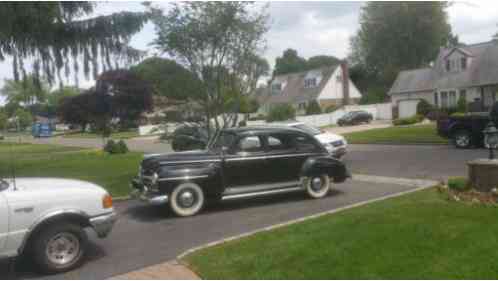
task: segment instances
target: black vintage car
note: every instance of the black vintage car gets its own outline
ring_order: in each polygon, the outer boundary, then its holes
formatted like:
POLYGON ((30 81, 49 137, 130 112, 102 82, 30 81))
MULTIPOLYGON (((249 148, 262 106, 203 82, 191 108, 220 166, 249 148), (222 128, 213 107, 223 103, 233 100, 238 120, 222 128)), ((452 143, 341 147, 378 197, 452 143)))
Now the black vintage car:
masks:
POLYGON ((244 127, 222 130, 217 138, 203 151, 180 152, 153 156, 143 159, 138 176, 132 183, 134 189, 132 196, 156 205, 169 204, 174 213, 180 216, 191 216, 200 211, 207 201, 214 202, 224 200, 297 191, 303 191, 313 198, 320 198, 326 196, 331 187, 331 182, 337 183, 344 182, 350 175, 344 164, 339 160, 330 156, 325 148, 312 136, 300 130, 280 127, 244 127))
POLYGON ((437 124, 437 131, 440 136, 452 140, 452 141, 456 148, 466 149, 472 147, 482 147, 486 145, 483 131, 491 120, 488 113, 484 112, 482 113, 471 113, 464 115, 456 115, 438 119, 437 124))
POLYGON ((208 140, 208 136, 207 129, 201 126, 192 124, 186 124, 176 128, 171 137, 171 143, 173 151, 182 151, 203 149, 206 147, 208 140))
POLYGON ((373 119, 373 115, 365 111, 352 111, 345 114, 345 115, 338 119, 337 123, 339 126, 350 125, 357 125, 363 123, 370 123, 373 119))

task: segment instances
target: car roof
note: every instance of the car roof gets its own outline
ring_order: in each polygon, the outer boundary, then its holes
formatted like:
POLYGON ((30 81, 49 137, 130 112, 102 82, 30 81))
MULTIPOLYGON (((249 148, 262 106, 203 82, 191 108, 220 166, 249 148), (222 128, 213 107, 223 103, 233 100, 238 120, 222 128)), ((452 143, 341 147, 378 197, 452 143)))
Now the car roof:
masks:
POLYGON ((267 125, 265 126, 258 126, 238 127, 228 128, 223 130, 223 131, 228 132, 230 132, 238 134, 242 134, 265 133, 279 132, 290 133, 303 133, 303 131, 295 128, 279 125, 267 125))

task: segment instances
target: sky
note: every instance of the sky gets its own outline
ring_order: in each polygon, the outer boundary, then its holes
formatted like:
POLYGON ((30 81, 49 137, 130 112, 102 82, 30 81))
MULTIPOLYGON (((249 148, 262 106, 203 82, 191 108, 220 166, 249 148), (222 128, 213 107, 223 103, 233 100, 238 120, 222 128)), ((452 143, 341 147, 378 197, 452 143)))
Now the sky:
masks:
MULTIPOLYGON (((317 55, 330 55, 345 59, 349 52, 349 38, 355 34, 359 27, 359 20, 360 10, 364 2, 270 2, 268 7, 270 16, 270 30, 266 35, 267 49, 263 55, 273 68, 276 57, 280 56, 286 48, 296 49, 299 55, 306 58, 317 55)), ((472 1, 460 2, 456 1, 448 9, 449 21, 452 27, 453 32, 458 35, 461 42, 468 44, 489 41, 498 31, 498 1, 472 1)), ((144 11, 141 2, 98 2, 95 12, 96 15, 106 15, 114 12, 125 11, 144 11)), ((140 32, 133 36, 131 43, 133 47, 144 50, 148 50, 151 54, 155 52, 149 44, 155 37, 154 26, 148 22, 140 32)), ((0 62, 0 89, 3 85, 3 79, 12 79, 11 61, 0 62)), ((81 74, 80 87, 87 88, 93 85, 94 81, 86 81, 81 74)), ((164 2, 155 2, 154 5, 159 6, 167 11, 172 3, 164 2)), ((262 6, 268 2, 257 2, 262 6)), ((2 101, 0 96, 0 105, 2 101)))

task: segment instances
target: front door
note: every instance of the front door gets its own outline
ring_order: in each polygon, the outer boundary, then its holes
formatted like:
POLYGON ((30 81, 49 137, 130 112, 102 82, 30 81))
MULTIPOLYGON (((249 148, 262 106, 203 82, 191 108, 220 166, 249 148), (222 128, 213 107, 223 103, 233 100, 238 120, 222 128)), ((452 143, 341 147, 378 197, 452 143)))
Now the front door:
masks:
POLYGON ((7 201, 4 194, 3 193, 8 191, 1 191, 1 188, 0 191, 0 257, 2 254, 3 249, 4 251, 6 241, 7 239, 9 228, 9 215, 7 201))
POLYGON ((262 184, 265 182, 266 164, 265 152, 263 148, 263 143, 260 136, 250 135, 252 136, 245 136, 237 140, 234 144, 226 153, 223 160, 224 170, 223 169, 224 182, 224 186, 232 192, 240 191, 249 188, 249 189, 253 186, 262 184))

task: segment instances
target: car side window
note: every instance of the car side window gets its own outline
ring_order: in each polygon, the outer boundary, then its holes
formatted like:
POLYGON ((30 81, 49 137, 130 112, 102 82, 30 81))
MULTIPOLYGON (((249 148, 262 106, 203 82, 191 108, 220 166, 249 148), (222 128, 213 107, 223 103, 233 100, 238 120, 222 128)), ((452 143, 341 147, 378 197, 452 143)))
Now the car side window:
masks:
POLYGON ((240 139, 237 144, 235 148, 235 153, 248 152, 258 152, 263 150, 262 148, 262 144, 260 138, 257 136, 248 136, 240 139))
POLYGON ((306 136, 299 135, 294 138, 294 144, 297 151, 302 152, 312 152, 317 151, 320 149, 319 148, 316 144, 310 137, 306 136))
POLYGON ((279 151, 290 150, 294 148, 294 146, 291 141, 291 139, 288 135, 282 134, 269 134, 267 138, 267 144, 270 151, 279 151))

